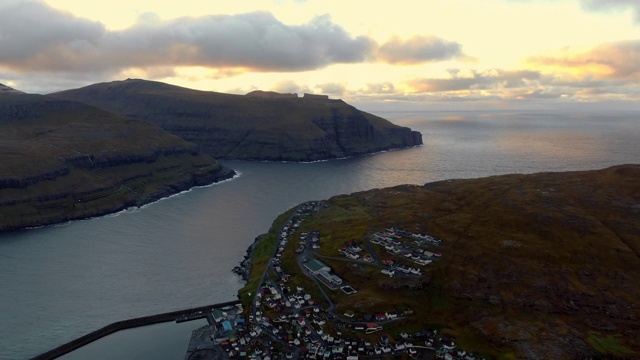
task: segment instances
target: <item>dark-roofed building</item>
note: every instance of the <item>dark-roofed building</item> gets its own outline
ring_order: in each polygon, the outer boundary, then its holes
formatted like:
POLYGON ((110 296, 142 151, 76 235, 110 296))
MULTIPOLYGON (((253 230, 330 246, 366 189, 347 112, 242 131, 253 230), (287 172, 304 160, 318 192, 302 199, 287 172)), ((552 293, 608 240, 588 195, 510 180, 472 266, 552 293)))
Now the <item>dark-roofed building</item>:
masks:
POLYGON ((317 275, 322 271, 328 272, 330 271, 330 267, 319 260, 315 259, 314 259, 307 261, 304 265, 313 275, 317 275))

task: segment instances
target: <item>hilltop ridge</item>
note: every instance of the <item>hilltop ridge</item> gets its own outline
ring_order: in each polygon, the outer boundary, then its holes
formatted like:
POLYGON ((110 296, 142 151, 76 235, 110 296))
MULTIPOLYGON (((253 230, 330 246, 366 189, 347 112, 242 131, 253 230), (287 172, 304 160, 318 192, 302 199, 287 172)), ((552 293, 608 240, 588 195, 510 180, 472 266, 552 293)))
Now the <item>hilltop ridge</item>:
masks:
POLYGON ((269 91, 255 90, 244 95, 250 97, 272 98, 298 98, 298 95, 295 93, 280 93, 272 91, 269 91))
POLYGON ((0 94, 7 93, 12 93, 14 94, 19 93, 24 94, 23 92, 19 91, 0 83, 0 94))
POLYGON ((207 153, 217 158, 231 159, 286 161, 312 161, 351 156, 423 144, 421 133, 393 124, 386 120, 359 110, 341 100, 330 99, 326 96, 306 94, 302 97, 292 94, 280 94, 273 92, 255 91, 245 95, 237 95, 195 90, 148 80, 128 79, 129 80, 95 84, 81 88, 57 92, 49 95, 57 98, 79 101, 119 114, 147 120, 186 140, 197 144, 207 153))

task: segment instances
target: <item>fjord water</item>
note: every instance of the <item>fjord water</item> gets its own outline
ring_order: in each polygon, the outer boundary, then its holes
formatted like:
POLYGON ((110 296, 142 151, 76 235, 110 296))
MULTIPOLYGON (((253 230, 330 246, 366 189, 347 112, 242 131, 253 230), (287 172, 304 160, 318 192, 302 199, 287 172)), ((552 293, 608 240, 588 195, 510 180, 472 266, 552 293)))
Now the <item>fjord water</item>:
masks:
MULTIPOLYGON (((530 111, 481 112, 377 112, 383 117, 422 132, 425 146, 360 157, 307 164, 229 161, 224 163, 242 174, 233 180, 187 192, 144 207, 105 217, 0 235, 0 359, 19 359, 31 357, 114 321, 195 306, 233 300, 242 283, 231 271, 257 235, 266 232, 277 215, 303 201, 323 199, 339 194, 408 183, 417 184, 452 178, 469 178, 501 174, 595 169, 625 163, 638 163, 640 150, 640 120, 635 112, 587 114, 574 111, 552 112, 530 111)), ((139 335, 133 330, 124 336, 135 346, 152 347, 168 359, 184 353, 191 328, 182 326, 183 347, 176 350, 175 331, 139 335), (173 353, 162 350, 163 346, 173 348, 173 353)), ((108 348, 119 347, 117 337, 114 343, 98 351, 108 359, 108 348)))

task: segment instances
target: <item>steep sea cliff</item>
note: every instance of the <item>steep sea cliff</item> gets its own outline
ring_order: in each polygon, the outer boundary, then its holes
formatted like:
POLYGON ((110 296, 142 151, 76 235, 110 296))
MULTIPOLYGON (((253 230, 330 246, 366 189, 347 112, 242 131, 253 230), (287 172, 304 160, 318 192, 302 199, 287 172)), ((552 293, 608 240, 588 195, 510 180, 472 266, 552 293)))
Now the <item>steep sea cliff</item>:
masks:
POLYGON ((284 161, 312 161, 351 156, 413 146, 423 144, 420 132, 396 125, 382 118, 359 110, 341 100, 330 99, 326 96, 304 94, 303 98, 293 94, 281 94, 266 92, 253 92, 246 95, 236 95, 194 90, 157 82, 130 80, 96 84, 81 88, 49 94, 57 98, 79 101, 119 114, 147 120, 184 139, 199 145, 205 152, 216 158, 228 159, 284 161))

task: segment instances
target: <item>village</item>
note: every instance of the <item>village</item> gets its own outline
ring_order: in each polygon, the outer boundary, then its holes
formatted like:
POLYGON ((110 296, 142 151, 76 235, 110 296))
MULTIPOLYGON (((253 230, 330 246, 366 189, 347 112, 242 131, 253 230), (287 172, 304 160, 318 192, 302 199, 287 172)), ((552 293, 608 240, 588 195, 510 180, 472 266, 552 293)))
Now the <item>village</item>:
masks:
POLYGON ((357 359, 361 358, 480 359, 456 346, 454 338, 439 335, 437 330, 424 329, 413 333, 402 331, 392 334, 385 333, 385 325, 413 316, 413 309, 396 310, 390 303, 389 308, 367 314, 360 314, 350 310, 338 312, 330 294, 340 292, 347 296, 358 293, 358 289, 336 274, 322 259, 340 259, 357 264, 377 265, 381 276, 397 279, 422 276, 422 270, 434 261, 441 261, 442 254, 437 251, 442 240, 432 236, 412 233, 403 229, 388 228, 372 234, 361 240, 349 240, 335 250, 335 255, 321 255, 317 252, 323 245, 321 232, 314 230, 303 232, 297 231, 306 218, 326 205, 320 202, 309 202, 300 205, 280 230, 274 252, 252 297, 251 305, 246 309, 239 305, 218 309, 207 315, 209 325, 195 331, 185 359, 357 359), (290 274, 285 269, 283 255, 288 247, 294 248, 297 275, 290 274), (293 276, 306 276, 313 286, 292 285, 293 276))

